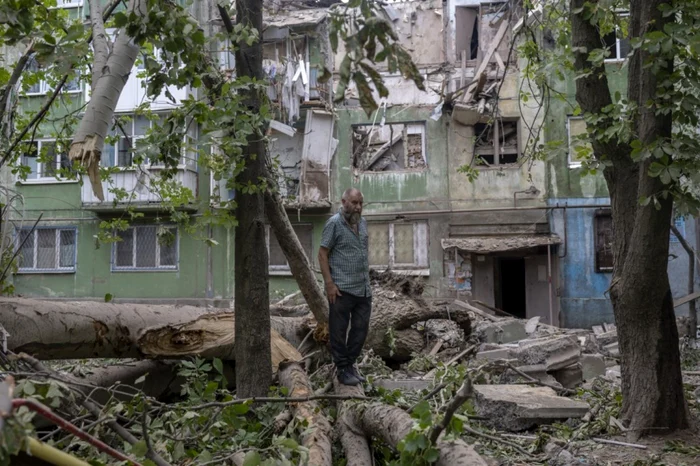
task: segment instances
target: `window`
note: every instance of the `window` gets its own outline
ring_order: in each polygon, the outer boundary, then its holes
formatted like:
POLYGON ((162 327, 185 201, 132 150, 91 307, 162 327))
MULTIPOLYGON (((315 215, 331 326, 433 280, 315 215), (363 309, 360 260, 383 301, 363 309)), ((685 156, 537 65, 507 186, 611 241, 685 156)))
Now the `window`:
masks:
POLYGON ((25 273, 75 272, 77 230, 73 228, 37 228, 32 231, 31 229, 19 229, 16 238, 16 246, 19 250, 18 257, 18 273, 25 273))
POLYGON ((135 226, 117 234, 122 239, 113 244, 113 252, 112 269, 117 271, 122 270, 176 270, 178 266, 178 251, 179 241, 177 227, 154 226, 135 226))
MULTIPOLYGON (((268 226, 268 244, 269 266, 269 270, 271 274, 289 274, 290 269, 285 256, 274 234, 268 226)), ((298 238, 309 261, 312 262, 312 247, 313 225, 309 224, 296 224, 292 226, 298 238)))
MULTIPOLYGON (((626 36, 623 28, 622 30, 619 25, 616 30, 604 36, 603 39, 604 45, 610 52, 608 56, 605 60, 608 61, 622 61, 627 59, 627 57, 631 50, 629 39, 626 36)), ((624 23, 627 23, 628 13, 626 12, 618 14, 624 23)))
POLYGON ((30 168, 30 172, 27 176, 27 180, 37 180, 60 179, 59 170, 70 170, 72 166, 68 153, 71 141, 40 140, 27 143, 24 147, 24 152, 22 155, 21 164, 30 168))
POLYGON ((358 125, 353 128, 353 167, 363 171, 377 172, 384 171, 399 171, 422 170, 427 167, 425 135, 425 123, 391 123, 382 125, 358 125))
MULTIPOLYGON (((27 89, 26 94, 29 95, 45 95, 53 90, 53 86, 44 79, 39 79, 27 89)), ((69 80, 63 85, 62 92, 72 93, 81 92, 81 86, 78 73, 76 71, 76 76, 69 80)), ((31 57, 26 64, 25 70, 30 73, 37 73, 41 71, 41 67, 34 57, 31 57)))
POLYGON ((595 224, 595 264, 596 272, 611 272, 613 269, 613 251, 612 249, 613 239, 612 218, 610 210, 605 210, 601 209, 596 211, 594 219, 595 224))
POLYGON ((83 5, 83 0, 57 0, 57 6, 61 8, 70 8, 79 7, 83 5))
MULTIPOLYGON (((154 122, 146 116, 140 115, 120 115, 127 118, 121 118, 113 126, 108 135, 109 144, 105 143, 101 159, 103 166, 110 167, 114 166, 126 168, 134 166, 134 151, 139 149, 140 140, 144 139, 150 129, 154 126, 154 122)), ((183 138, 183 153, 180 164, 192 169, 196 168, 196 153, 193 149, 196 143, 196 127, 195 123, 190 123, 183 138)), ((146 157, 143 164, 148 164, 150 160, 146 157)))
POLYGON ((478 164, 483 166, 504 165, 513 164, 517 163, 520 154, 519 149, 519 122, 516 120, 498 120, 493 124, 481 123, 474 125, 475 137, 474 153, 478 158, 478 164))
POLYGON ((592 155, 592 147, 589 141, 585 140, 587 137, 587 132, 585 120, 581 117, 577 117, 569 116, 567 121, 568 143, 569 165, 573 167, 577 167, 581 165, 582 161, 586 160, 591 153, 592 155))
POLYGON ((461 60, 462 53, 465 53, 465 60, 476 60, 479 48, 479 8, 459 7, 455 7, 455 44, 456 60, 461 60))
POLYGON ((394 270, 405 270, 428 269, 428 230, 426 222, 399 222, 395 223, 368 223, 369 243, 369 261, 370 267, 381 268, 390 268, 394 270))

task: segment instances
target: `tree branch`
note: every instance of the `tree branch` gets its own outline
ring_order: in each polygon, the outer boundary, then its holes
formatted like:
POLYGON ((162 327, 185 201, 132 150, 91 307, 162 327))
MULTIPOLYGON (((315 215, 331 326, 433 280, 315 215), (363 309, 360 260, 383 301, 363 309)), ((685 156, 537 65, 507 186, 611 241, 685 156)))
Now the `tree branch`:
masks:
POLYGON ((429 439, 432 444, 435 446, 440 435, 447 427, 458 408, 469 398, 473 395, 473 387, 470 378, 467 376, 455 395, 446 407, 445 414, 439 423, 435 425, 431 431, 429 439))
POLYGON ((105 66, 109 57, 109 46, 102 13, 101 10, 100 0, 90 0, 90 4, 92 25, 92 33, 94 56, 92 70, 91 89, 94 91, 97 82, 102 75, 105 66))
POLYGON ((17 62, 13 71, 0 97, 0 120, 4 119, 4 113, 8 103, 12 91, 17 84, 31 56, 34 52, 34 47, 35 41, 32 40, 23 54, 17 62))

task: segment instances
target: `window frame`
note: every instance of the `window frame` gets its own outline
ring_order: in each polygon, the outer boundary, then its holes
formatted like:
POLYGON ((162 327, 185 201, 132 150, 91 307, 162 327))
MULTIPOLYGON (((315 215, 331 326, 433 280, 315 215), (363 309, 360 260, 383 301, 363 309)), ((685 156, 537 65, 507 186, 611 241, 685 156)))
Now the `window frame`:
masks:
MULTIPOLYGON (((266 244, 268 256, 268 274, 271 276, 290 276, 292 275, 290 267, 286 258, 287 266, 273 265, 270 264, 270 235, 272 234, 270 225, 266 225, 266 244)), ((314 227, 313 223, 305 222, 300 223, 292 223, 292 228, 299 227, 308 227, 311 235, 311 246, 310 257, 307 258, 312 265, 314 264, 313 254, 315 241, 314 240, 314 227)))
MULTIPOLYGON (((620 38, 618 33, 619 29, 616 25, 616 28, 614 32, 615 36, 615 57, 609 57, 604 59, 604 63, 621 63, 626 61, 628 57, 621 57, 621 40, 630 40, 626 38, 620 38)), ((629 17, 629 10, 623 10, 621 11, 616 11, 616 14, 620 17, 629 17)))
MULTIPOLYGON (((567 115, 567 152, 568 164, 570 168, 578 168, 582 166, 582 162, 572 159, 573 152, 571 128, 571 120, 580 120, 584 121, 585 126, 585 119, 581 116, 567 115)), ((575 135, 572 137, 576 137, 579 135, 575 135)), ((587 132, 587 127, 585 128, 586 132, 587 132)))
POLYGON ((51 225, 53 226, 36 226, 32 232, 32 227, 24 227, 16 228, 14 234, 14 240, 15 250, 18 251, 18 256, 22 253, 18 250, 22 247, 20 240, 22 231, 30 231, 34 237, 33 256, 33 267, 18 267, 16 274, 59 274, 76 273, 78 261, 77 262, 78 244, 78 228, 75 226, 51 225), (55 244, 55 250, 56 268, 37 268, 38 254, 38 230, 55 230, 56 241, 55 244), (73 265, 70 267, 60 267, 60 254, 61 244, 60 240, 62 231, 72 231, 74 236, 73 265))
MULTIPOLYGON (((138 169, 138 166, 133 163, 133 153, 135 142, 146 137, 146 135, 135 135, 135 128, 136 118, 140 116, 146 118, 149 123, 148 130, 153 129, 153 120, 148 119, 146 116, 133 113, 118 113, 114 117, 129 117, 132 119, 128 123, 130 126, 130 132, 128 136, 124 135, 118 127, 116 134, 119 139, 115 144, 109 144, 105 143, 105 147, 114 148, 115 164, 103 165, 104 158, 100 158, 100 167, 115 168, 124 171, 133 171, 138 169), (131 144, 128 153, 131 159, 131 164, 127 166, 119 165, 119 146, 121 138, 126 140, 127 136, 131 144)), ((198 159, 196 149, 193 152, 192 162, 188 163, 188 154, 190 153, 188 143, 193 142, 196 147, 198 140, 198 125, 192 120, 187 128, 182 140, 183 145, 180 160, 177 166, 177 170, 189 170, 197 173, 197 165, 198 159)), ((152 164, 148 159, 142 164, 150 169, 161 169, 165 166, 161 164, 152 164)), ((114 127, 114 121, 109 128, 108 137, 113 137, 112 131, 114 127)), ((168 112, 154 112, 156 115, 166 117, 168 112)), ((108 155, 107 151, 103 149, 102 156, 108 155)))
MULTIPOLYGON (((487 163, 481 164, 477 159, 475 167, 481 170, 495 169, 512 168, 520 168, 520 161, 523 156, 521 141, 522 128, 521 127, 521 118, 517 117, 505 117, 497 120, 496 124, 491 125, 494 127, 493 146, 492 144, 494 163, 492 164, 487 163), (500 151, 501 145, 500 124, 504 122, 515 123, 516 131, 516 161, 512 163, 500 163, 500 151)), ((474 141, 472 145, 472 149, 473 157, 484 158, 477 151, 476 145, 479 135, 476 130, 476 124, 472 127, 474 127, 474 141)), ((477 123, 485 125, 488 129, 488 122, 481 121, 477 123)))
POLYGON ((610 209, 596 209, 594 213, 594 264, 596 273, 613 273, 613 266, 607 267, 601 267, 598 256, 601 247, 599 239, 599 231, 601 227, 599 222, 601 218, 609 218, 611 223, 611 236, 614 234, 612 228, 612 214, 610 209))
POLYGON ((76 8, 84 6, 84 0, 57 0, 57 4, 56 8, 69 9, 76 8))
POLYGON ((388 250, 389 264, 384 264, 370 265, 370 269, 381 270, 389 269, 397 273, 405 273, 410 275, 423 276, 429 276, 430 272, 429 223, 427 220, 411 220, 402 222, 378 221, 368 222, 368 235, 371 226, 376 225, 387 225, 389 229, 388 234, 389 241, 388 250), (396 263, 395 236, 395 225, 402 225, 413 224, 414 264, 400 263, 396 263), (425 241, 421 242, 420 237, 424 235, 425 241), (420 232, 421 228, 425 231, 420 232))
MULTIPOLYGON (((125 231, 134 229, 132 259, 131 266, 117 266, 117 249, 119 241, 114 242, 112 247, 110 265, 111 272, 175 272, 179 271, 179 267, 180 257, 179 253, 180 249, 180 239, 179 228, 173 224, 145 224, 141 225, 131 225, 125 231), (138 238, 137 229, 156 227, 155 255, 156 267, 140 267, 136 266, 136 257, 138 246, 138 238), (161 259, 160 252, 160 242, 158 241, 157 230, 160 227, 174 230, 175 234, 175 265, 171 266, 166 266, 158 265, 161 259)), ((119 236, 121 232, 115 231, 115 235, 119 236)))
MULTIPOLYGON (((42 184, 65 183, 77 183, 80 181, 76 179, 70 179, 54 176, 43 176, 44 170, 44 163, 37 160, 36 165, 37 169, 35 178, 31 178, 21 179, 18 174, 16 177, 17 182, 21 184, 42 184)), ((37 148, 36 157, 33 158, 38 159, 42 151, 42 147, 44 144, 51 143, 56 144, 58 140, 54 138, 40 138, 24 142, 25 145, 32 145, 36 144, 37 148)), ((61 169, 61 151, 54 154, 56 158, 54 169, 57 171, 61 169)), ((20 161, 22 165, 26 165, 25 160, 28 156, 24 152, 20 157, 20 161)), ((66 150, 68 152, 70 145, 70 141, 66 150)))
MULTIPOLYGON (((23 96, 29 97, 40 96, 44 96, 53 91, 53 89, 45 79, 40 79, 38 83, 39 89, 36 91, 27 91, 23 96)), ((76 70, 76 75, 75 79, 78 85, 76 89, 65 89, 66 84, 70 81, 66 81, 61 90, 61 93, 70 94, 76 94, 83 93, 83 84, 80 80, 80 72, 76 70)), ((37 72, 41 69, 32 55, 25 66, 25 71, 37 72), (28 68, 32 65, 36 65, 36 70, 31 70, 28 68)), ((64 7, 67 8, 74 8, 72 7, 64 7)), ((63 8, 59 6, 58 8, 63 8)))
MULTIPOLYGON (((422 156, 424 163, 424 167, 410 168, 405 167, 400 170, 371 170, 354 166, 354 161, 351 162, 352 168, 362 174, 378 174, 401 173, 419 173, 428 172, 430 165, 428 155, 428 146, 427 142, 428 124, 427 120, 413 120, 409 121, 389 121, 384 123, 383 126, 405 126, 406 131, 406 135, 421 134, 421 143, 422 156)), ((360 123, 351 125, 351 142, 355 129, 360 128, 367 127, 371 129, 380 125, 378 122, 373 123, 360 123)))

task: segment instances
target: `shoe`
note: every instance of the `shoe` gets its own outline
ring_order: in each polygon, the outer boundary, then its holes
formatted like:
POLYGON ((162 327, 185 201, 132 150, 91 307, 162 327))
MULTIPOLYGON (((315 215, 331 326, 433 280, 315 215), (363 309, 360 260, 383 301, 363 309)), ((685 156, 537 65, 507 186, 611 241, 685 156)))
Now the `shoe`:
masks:
POLYGON ((344 385, 351 386, 355 386, 361 383, 359 379, 354 375, 353 371, 352 366, 344 368, 339 368, 337 373, 337 377, 339 382, 344 385))
POLYGON ((352 374, 362 383, 364 383, 366 382, 366 378, 361 375, 358 370, 356 366, 355 367, 354 365, 349 368, 352 370, 352 374))

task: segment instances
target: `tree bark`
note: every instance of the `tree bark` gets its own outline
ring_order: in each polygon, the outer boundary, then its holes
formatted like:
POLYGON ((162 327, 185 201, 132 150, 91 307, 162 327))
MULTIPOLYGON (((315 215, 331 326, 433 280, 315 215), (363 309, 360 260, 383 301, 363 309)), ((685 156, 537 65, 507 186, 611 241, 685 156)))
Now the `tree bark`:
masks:
MULTIPOLYGON (((414 424, 413 418, 405 411, 397 407, 377 402, 370 403, 344 403, 341 409, 344 418, 362 430, 366 437, 376 437, 382 439, 386 444, 395 449, 401 441, 411 430, 414 424)), ((453 441, 438 440, 437 445, 439 452, 439 457, 436 466, 487 466, 486 462, 472 447, 462 440, 458 439, 453 441)), ((359 386, 349 387, 336 382, 335 392, 340 395, 362 395, 364 390, 359 386)))
MULTIPOLYGON (((205 309, 187 306, 163 306, 78 302, 57 302, 26 299, 1 298, 0 303, 0 322, 9 333, 8 348, 15 352, 25 352, 41 359, 122 358, 156 358, 163 359, 182 358, 187 356, 216 357, 226 360, 234 360, 234 314, 230 312, 212 312, 205 309)), ((299 343, 309 328, 309 318, 276 318, 274 328, 268 331, 266 339, 273 342, 274 356, 269 365, 276 367, 284 359, 302 359, 297 351, 279 332, 283 333, 292 341, 299 343)))
MULTIPOLYGON (((307 447, 309 451, 308 466, 332 466, 331 438, 331 426, 316 401, 311 401, 291 404, 296 417, 306 422, 307 426, 302 437, 302 446, 307 447)), ((299 363, 291 363, 283 362, 279 367, 279 378, 281 384, 289 389, 289 397, 305 397, 314 395, 307 375, 299 363)))
MULTIPOLYGON (((101 180, 99 174, 99 162, 106 137, 121 93, 132 70, 139 52, 139 48, 123 27, 119 33, 104 66, 99 69, 94 66, 92 72, 98 75, 97 79, 93 76, 93 87, 90 100, 72 142, 69 155, 71 161, 78 161, 86 168, 95 196, 102 201, 104 197, 101 180)), ((147 12, 147 5, 145 0, 130 0, 128 11, 144 16, 147 12)))
MULTIPOLYGON (((687 410, 683 393, 677 330, 667 270, 670 225, 673 203, 671 196, 659 199, 656 208, 652 203, 642 206, 639 198, 656 196, 666 188, 659 179, 648 176, 649 160, 637 163, 631 159, 631 147, 615 139, 606 141, 592 138, 594 156, 599 160, 606 160, 604 174, 610 194, 613 219, 613 274, 610 291, 618 332, 622 365, 623 419, 629 422, 632 437, 643 435, 651 428, 681 429, 687 427, 687 410)), ((571 4, 572 41, 576 56, 575 67, 578 72, 591 71, 576 80, 576 98, 585 114, 604 115, 603 109, 612 102, 604 66, 593 66, 586 58, 591 50, 599 48, 602 41, 598 27, 585 17, 585 0, 573 0, 571 4)), ((630 60, 628 76, 628 98, 640 108, 635 118, 636 133, 644 146, 659 140, 671 140, 672 119, 670 114, 657 111, 657 88, 665 73, 671 72, 673 59, 667 60, 668 66, 657 71, 662 77, 656 76, 653 67, 643 66, 647 61, 660 59, 649 56, 642 48, 635 50, 630 60)), ((664 0, 645 0, 632 3, 630 9, 630 36, 635 39, 653 31, 663 31, 664 27, 673 17, 664 18, 659 8, 664 0)), ((603 129, 614 121, 604 121, 596 126, 603 129)))
MULTIPOLYGON (((276 191, 266 190, 265 195, 265 202, 266 214, 276 238, 288 262, 293 275, 305 300, 319 325, 316 332, 316 340, 321 341, 328 341, 328 317, 329 309, 328 302, 312 268, 310 260, 306 255, 295 233, 284 208, 283 202, 276 191)), ((268 182, 273 183, 272 178, 268 176, 268 182)))
MULTIPOLYGON (((213 311, 198 307, 87 302, 48 301, 24 298, 0 298, 0 323, 10 334, 7 347, 14 352, 25 352, 41 359, 124 358, 177 358, 192 355, 233 359, 234 312, 222 310, 213 311)), ((436 318, 447 318, 447 313, 436 306, 421 307, 415 300, 389 299, 376 292, 375 305, 365 348, 388 360, 405 361, 424 346, 424 336, 417 330, 410 328, 413 324, 436 318), (390 327, 393 331, 396 342, 393 352, 387 336, 390 327)), ((315 324, 311 314, 297 317, 271 317, 271 327, 296 349, 315 324)), ((468 312, 456 309, 449 315, 470 335, 470 326, 468 312)), ((282 342, 278 348, 280 361, 290 348, 282 342)))
MULTIPOLYGON (((269 295, 268 256, 266 241, 263 192, 259 187, 265 176, 265 148, 261 128, 249 135, 247 145, 243 148, 244 168, 237 180, 238 186, 253 186, 252 191, 237 190, 235 215, 238 223, 235 232, 235 312, 239 322, 236 328, 236 384, 239 397, 265 396, 272 382, 272 372, 264 369, 271 366, 269 295)), ((260 39, 251 45, 241 43, 235 54, 237 76, 251 78, 261 82, 264 78, 262 64, 262 3, 255 0, 236 0, 237 23, 245 27, 257 29, 260 39)), ((251 87, 240 91, 245 93, 247 108, 251 115, 259 115, 261 106, 259 91, 251 87)))

